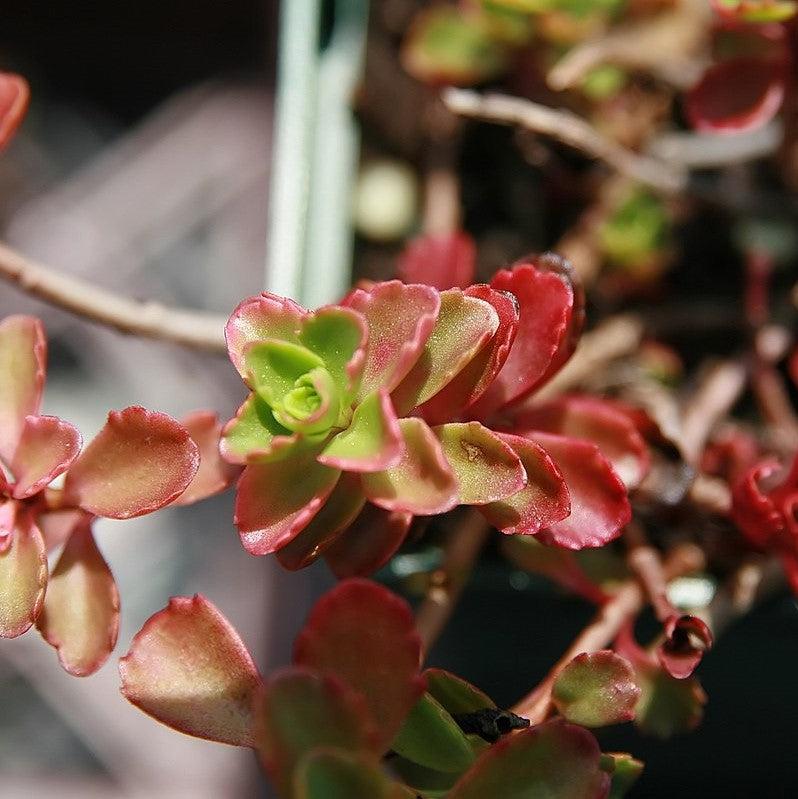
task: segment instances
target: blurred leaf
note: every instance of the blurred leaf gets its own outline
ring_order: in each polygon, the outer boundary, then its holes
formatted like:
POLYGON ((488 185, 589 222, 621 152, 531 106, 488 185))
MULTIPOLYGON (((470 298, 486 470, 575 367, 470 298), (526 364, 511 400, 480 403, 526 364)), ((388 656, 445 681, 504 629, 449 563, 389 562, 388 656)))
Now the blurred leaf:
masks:
POLYGON ((637 677, 641 692, 635 711, 635 723, 643 732, 665 739, 679 733, 691 730, 699 724, 703 716, 703 707, 708 699, 697 678, 693 677, 681 680, 672 677, 663 669, 657 666, 641 665, 637 670, 637 677))
POLYGON ((640 776, 644 768, 644 764, 627 753, 604 753, 602 757, 602 768, 611 775, 612 782, 608 799, 622 799, 640 776))

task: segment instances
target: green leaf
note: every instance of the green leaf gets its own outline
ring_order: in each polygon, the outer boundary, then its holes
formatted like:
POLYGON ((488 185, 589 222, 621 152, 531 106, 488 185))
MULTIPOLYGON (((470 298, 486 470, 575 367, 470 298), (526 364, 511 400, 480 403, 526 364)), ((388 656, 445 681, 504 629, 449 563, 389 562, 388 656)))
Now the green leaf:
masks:
POLYGON ((401 797, 398 784, 393 783, 380 769, 374 759, 361 753, 354 753, 332 748, 316 749, 305 755, 297 768, 294 781, 296 799, 392 799, 401 797))
POLYGON ((323 359, 305 347, 285 341, 273 340, 266 340, 249 345, 245 352, 245 361, 251 385, 271 407, 282 400, 285 394, 293 388, 296 380, 312 369, 325 366, 323 359))
POLYGON ((622 799, 640 776, 644 768, 644 764, 627 753, 606 753, 602 755, 601 764, 603 770, 610 774, 612 779, 610 793, 607 799, 622 799))
POLYGON ((258 395, 253 391, 245 401, 234 418, 227 423, 222 431, 221 450, 226 459, 235 463, 250 463, 267 462, 284 458, 296 452, 302 445, 298 436, 280 425, 274 417, 271 407, 258 395))
POLYGON ((496 707, 495 703, 483 692, 463 679, 442 669, 430 668, 424 671, 423 675, 427 681, 428 693, 444 708, 451 714, 465 714, 496 707))
POLYGON ((407 759, 429 768, 445 772, 460 773, 469 767, 475 758, 470 742, 449 713, 429 693, 425 693, 411 710, 398 734, 391 744, 392 749, 407 759))
POLYGON ((644 666, 637 668, 637 675, 641 690, 641 695, 636 707, 635 724, 644 732, 663 739, 669 738, 676 734, 691 730, 699 724, 703 716, 703 707, 706 703, 707 698, 697 678, 677 679, 658 666, 644 666))
POLYGON ((408 785, 414 790, 413 796, 420 795, 425 799, 444 799, 457 781, 459 775, 455 773, 440 772, 433 769, 429 769, 402 757, 398 756, 391 759, 391 769, 408 785))
POLYGON ((596 727, 629 721, 634 717, 634 709, 640 693, 631 664, 624 658, 609 650, 579 654, 565 667, 556 680, 552 693, 552 698, 558 710, 568 720, 586 727, 596 727))

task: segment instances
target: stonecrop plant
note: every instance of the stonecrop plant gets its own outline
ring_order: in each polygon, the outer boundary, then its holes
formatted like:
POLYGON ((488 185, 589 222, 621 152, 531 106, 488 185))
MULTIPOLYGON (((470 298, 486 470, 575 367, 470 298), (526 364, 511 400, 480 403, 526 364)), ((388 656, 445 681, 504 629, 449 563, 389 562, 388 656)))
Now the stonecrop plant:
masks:
MULTIPOLYGON (((145 335, 227 354, 244 385, 239 411, 224 424, 211 409, 179 419, 136 406, 113 412, 87 446, 72 423, 42 413, 48 342, 40 319, 15 314, 0 321, 0 638, 14 639, 36 627, 70 676, 90 677, 117 647, 121 597, 93 533, 101 519, 129 519, 234 490, 230 541, 254 556, 272 556, 290 572, 323 560, 338 582, 318 600, 296 638, 291 664, 264 676, 231 622, 201 593, 173 598, 128 642, 119 663, 122 696, 156 721, 190 736, 252 750, 280 799, 619 799, 634 789, 645 765, 633 753, 606 751, 600 728, 630 723, 642 734, 665 740, 699 726, 708 698, 699 679, 701 662, 731 622, 785 584, 798 596, 798 351, 793 334, 798 291, 775 294, 784 279, 772 235, 746 216, 739 225, 742 297, 733 307, 734 352, 704 358, 705 310, 655 313, 683 239, 677 228, 700 204, 689 169, 734 162, 728 151, 762 155, 775 135, 794 128, 793 55, 796 3, 779 0, 603 0, 465 0, 414 8, 400 38, 387 22, 395 60, 417 81, 425 110, 418 146, 435 152, 422 228, 404 237, 392 270, 365 268, 347 296, 313 311, 268 291, 244 299, 207 339, 190 312, 170 310, 187 326, 148 324, 145 335), (490 544, 490 553, 521 575, 594 606, 595 614, 532 690, 506 707, 457 674, 429 664, 431 650, 490 544), (555 186, 550 196, 583 205, 554 226, 571 225, 552 252, 495 262, 505 239, 449 201, 463 137, 458 115, 525 128, 512 145, 555 186), (544 135, 590 156, 581 170, 539 141, 544 135), (427 547, 406 581, 390 570, 404 552, 427 547), (676 323, 691 334, 683 358, 665 341, 676 323), (472 87, 500 83, 517 94, 478 94, 472 87), (667 144, 688 153, 678 169, 667 162, 667 144), (557 91, 568 109, 545 105, 557 91)), ((32 294, 128 332, 143 332, 135 310, 110 319, 80 299, 82 287, 10 253, 0 244, 0 274, 32 294)), ((24 118, 30 93, 24 78, 0 72, 0 150, 8 144, 24 118)), ((794 172, 798 144, 787 138, 778 157, 794 172)))

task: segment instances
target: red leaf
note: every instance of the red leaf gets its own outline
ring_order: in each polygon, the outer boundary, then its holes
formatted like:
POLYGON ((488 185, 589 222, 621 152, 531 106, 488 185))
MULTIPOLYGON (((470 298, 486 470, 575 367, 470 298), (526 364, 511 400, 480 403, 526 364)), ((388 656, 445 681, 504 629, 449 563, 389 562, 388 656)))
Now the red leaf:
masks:
POLYGON ((10 142, 25 116, 29 103, 30 93, 27 81, 19 75, 8 73, 0 73, 0 152, 10 142))
POLYGON ((419 674, 421 643, 414 626, 414 619, 408 604, 378 584, 365 580, 353 579, 343 581, 316 604, 295 643, 294 660, 296 664, 336 676, 349 686, 363 693, 373 717, 377 723, 381 752, 387 748, 400 728, 406 716, 425 689, 425 682, 419 674))
POLYGON ((464 288, 472 283, 475 271, 476 249, 473 238, 465 232, 458 231, 453 233, 434 235, 423 235, 409 242, 399 258, 397 273, 400 279, 406 283, 417 283, 429 285, 439 290, 443 290, 455 287, 464 288))
POLYGON ((691 675, 700 662, 704 653, 713 645, 713 636, 706 624, 700 618, 689 615, 674 615, 665 620, 664 629, 667 638, 657 651, 659 662, 670 675, 678 679, 685 679, 691 675))

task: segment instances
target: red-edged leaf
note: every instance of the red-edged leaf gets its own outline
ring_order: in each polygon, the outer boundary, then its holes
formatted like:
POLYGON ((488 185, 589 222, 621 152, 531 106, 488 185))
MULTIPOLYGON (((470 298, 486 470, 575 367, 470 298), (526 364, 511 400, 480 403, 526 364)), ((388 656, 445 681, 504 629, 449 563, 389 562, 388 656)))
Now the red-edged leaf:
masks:
POLYGON ((461 678, 443 669, 429 668, 424 671, 423 675, 427 681, 427 691, 451 714, 467 714, 496 707, 495 703, 482 691, 461 678))
POLYGON ((409 242, 399 258, 397 272, 400 279, 406 283, 417 283, 429 285, 439 290, 444 290, 455 287, 464 288, 472 284, 475 271, 476 247, 473 238, 462 230, 452 233, 422 235, 409 242))
POLYGON ((77 505, 98 516, 121 519, 135 517, 157 510, 180 496, 190 484, 199 467, 199 452, 185 428, 169 416, 134 406, 120 411, 110 411, 106 424, 69 469, 64 488, 65 502, 77 505))
POLYGON ((452 289, 441 293, 441 307, 435 326, 412 369, 391 395, 398 413, 403 414, 424 403, 448 385, 488 344, 499 329, 499 316, 491 304, 476 297, 469 296, 457 289, 452 289))
POLYGON ((256 730, 257 746, 264 766, 275 782, 280 794, 288 799, 294 796, 294 775, 297 766, 304 756, 319 747, 334 747, 355 752, 372 750, 376 753, 376 733, 363 696, 333 675, 316 673, 312 671, 293 667, 284 670, 270 677, 256 703, 256 730))
POLYGON ((33 625, 40 613, 44 599, 48 575, 46 552, 43 537, 29 515, 16 507, 13 501, 0 506, 0 539, 4 540, 4 547, 0 552, 0 638, 13 638, 23 634, 33 625))
POLYGON ((13 458, 28 415, 36 416, 39 412, 46 371, 46 340, 42 324, 39 320, 32 317, 18 315, 5 318, 0 324, 0 457, 9 466, 13 458))
MULTIPOLYGON (((65 544, 69 537, 78 527, 82 523, 91 521, 91 515, 80 509, 67 508, 50 511, 44 511, 37 514, 37 524, 43 536, 48 553, 65 544)), ((2 551, 2 542, 0 542, 0 551, 2 551)))
POLYGON ((629 489, 636 487, 648 473, 650 466, 650 459, 648 447, 633 421, 626 412, 611 401, 589 396, 564 396, 548 402, 532 406, 514 416, 513 427, 517 430, 539 430, 573 438, 585 439, 596 444, 629 489))
POLYGON ((511 292, 519 302, 520 314, 516 337, 506 362, 485 394, 474 406, 474 412, 482 417, 499 407, 529 394, 563 364, 573 351, 581 329, 582 320, 581 295, 575 288, 564 261, 553 254, 546 254, 529 263, 518 264, 511 270, 501 270, 493 278, 490 285, 494 290, 511 292))
POLYGON ((569 721, 588 727, 597 727, 626 722, 634 718, 634 709, 640 695, 640 689, 636 683, 633 667, 626 659, 609 650, 579 654, 564 668, 557 678, 552 691, 552 699, 560 713, 569 721))
POLYGON ((449 423, 433 429, 441 444, 446 458, 453 470, 459 485, 458 500, 459 504, 482 505, 504 499, 521 491, 526 483, 526 473, 519 457, 513 448, 500 437, 478 422, 449 423))
POLYGON ((331 545, 325 552, 325 558, 333 573, 340 579, 357 576, 367 576, 378 570, 390 560, 404 541, 413 518, 412 514, 400 512, 390 512, 369 504, 361 512, 357 518, 331 545))
POLYGON ((565 519, 571 511, 570 496, 566 482, 551 457, 541 446, 526 437, 497 433, 498 438, 511 447, 519 458, 526 473, 526 485, 518 492, 498 501, 481 506, 480 510, 490 523, 506 534, 536 534, 540 529, 565 519))
POLYGON ((555 719, 506 737, 486 750, 447 795, 447 799, 486 799, 491 796, 506 799, 531 799, 535 797, 549 797, 559 799, 605 799, 610 785, 609 776, 600 769, 601 752, 595 739, 587 730, 555 719))
POLYGON ((711 648, 713 643, 713 636, 705 622, 696 616, 686 615, 674 615, 665 620, 664 628, 666 639, 657 651, 659 662, 670 675, 678 679, 684 679, 691 675, 702 659, 704 652, 711 648))
POLYGON ((798 9, 798 4, 789 0, 710 0, 712 7, 722 16, 733 21, 738 21, 753 23, 767 23, 784 21, 793 17, 798 9))
POLYGON ((442 446, 431 429, 420 418, 399 419, 399 424, 404 440, 404 451, 401 461, 395 466, 382 472, 362 474, 363 490, 370 501, 387 510, 423 515, 442 513, 454 507, 458 502, 458 484, 453 472, 443 452, 442 446))
POLYGON ((568 487, 571 500, 571 514, 564 519, 540 531, 537 535, 543 543, 558 545, 568 549, 581 549, 587 547, 600 547, 617 537, 631 518, 631 509, 624 484, 594 444, 581 440, 532 431, 528 436, 547 451, 563 476, 568 487))
POLYGON ((162 723, 189 735, 239 746, 254 746, 252 710, 255 696, 262 685, 260 676, 246 647, 235 630, 214 605, 200 595, 172 598, 168 606, 151 617, 133 639, 129 653, 119 661, 123 695, 133 704, 162 723))
POLYGON ((23 120, 29 104, 30 93, 27 81, 20 76, 12 73, 0 73, 0 151, 2 151, 12 138, 23 120))
POLYGON ((239 530, 243 546, 252 555, 270 554, 285 545, 304 529, 318 512, 333 490, 340 476, 340 471, 317 463, 312 452, 304 457, 292 458, 285 461, 246 466, 238 485, 234 521, 239 530))
POLYGON ((27 416, 18 447, 11 464, 11 470, 15 477, 13 496, 19 499, 29 497, 39 492, 58 476, 67 470, 80 451, 82 441, 79 432, 70 424, 52 416, 27 416))
POLYGON ((421 642, 415 630, 413 615, 408 605, 385 588, 367 580, 354 579, 343 581, 316 604, 295 643, 294 660, 296 664, 335 675, 346 684, 363 693, 378 729, 379 750, 384 751, 398 731, 408 713, 425 689, 425 682, 418 673, 421 651, 421 642))
POLYGON ((230 486, 240 472, 238 468, 222 459, 220 452, 220 439, 222 427, 217 415, 210 411, 195 411, 180 420, 198 449, 200 457, 199 468, 187 489, 174 501, 174 505, 187 505, 201 500, 223 491, 230 486))
POLYGON ((486 285, 476 285, 468 288, 463 292, 466 296, 475 297, 491 304, 499 317, 499 327, 488 345, 478 352, 466 366, 441 390, 418 409, 418 413, 430 423, 441 423, 455 420, 462 411, 475 403, 489 387, 505 363, 515 339, 519 316, 518 303, 513 294, 495 290, 486 285))
POLYGON ((368 338, 365 367, 357 399, 361 400, 370 393, 381 388, 390 393, 408 373, 421 354, 435 324, 440 307, 440 297, 437 291, 426 285, 406 285, 397 280, 377 284, 367 289, 355 289, 343 300, 342 304, 359 312, 365 317, 368 325, 368 338))
POLYGON ((298 570, 311 564, 331 546, 354 521, 363 508, 366 500, 362 492, 358 475, 343 473, 334 489, 319 511, 299 534, 276 552, 276 556, 281 565, 290 570, 298 570))
POLYGON ((750 56, 741 56, 723 61, 709 68, 698 83, 685 96, 685 110, 691 125, 698 130, 712 132, 738 132, 763 125, 775 116, 781 108, 785 94, 786 70, 784 61, 778 58, 750 56))
POLYGON ((67 672, 76 676, 86 676, 95 672, 107 659, 116 644, 119 625, 119 596, 112 573, 97 547, 89 524, 83 523, 70 537, 49 580, 43 609, 37 621, 37 627, 46 641, 57 649, 60 663, 67 672))

